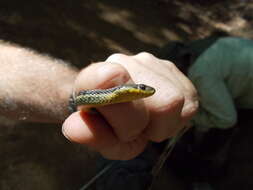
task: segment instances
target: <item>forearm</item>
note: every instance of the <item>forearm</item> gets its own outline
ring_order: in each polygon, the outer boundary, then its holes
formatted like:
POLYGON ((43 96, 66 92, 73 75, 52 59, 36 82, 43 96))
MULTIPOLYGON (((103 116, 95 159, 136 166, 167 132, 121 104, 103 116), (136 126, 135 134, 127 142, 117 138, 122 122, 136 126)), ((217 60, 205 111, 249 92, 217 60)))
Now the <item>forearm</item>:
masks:
POLYGON ((4 44, 0 44, 0 114, 16 119, 40 122, 61 122, 67 117, 68 113, 67 107, 68 103, 68 99, 72 91, 73 83, 77 74, 75 70, 62 61, 45 56, 39 55, 27 49, 4 44))

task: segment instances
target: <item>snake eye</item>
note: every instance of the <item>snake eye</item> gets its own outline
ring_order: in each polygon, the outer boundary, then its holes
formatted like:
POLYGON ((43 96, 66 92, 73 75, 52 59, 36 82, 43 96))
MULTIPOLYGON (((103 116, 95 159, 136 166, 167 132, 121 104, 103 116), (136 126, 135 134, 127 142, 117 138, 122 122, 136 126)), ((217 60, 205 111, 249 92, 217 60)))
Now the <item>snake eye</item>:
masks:
POLYGON ((144 84, 140 84, 139 83, 138 88, 142 90, 146 90, 146 86, 144 84))

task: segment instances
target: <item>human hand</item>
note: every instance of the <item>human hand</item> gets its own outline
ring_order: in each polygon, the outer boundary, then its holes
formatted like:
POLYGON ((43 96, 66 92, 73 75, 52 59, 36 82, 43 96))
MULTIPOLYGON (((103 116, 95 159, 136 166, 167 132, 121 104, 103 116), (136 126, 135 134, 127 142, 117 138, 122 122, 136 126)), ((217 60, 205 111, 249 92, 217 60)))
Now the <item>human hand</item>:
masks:
POLYGON ((128 56, 121 54, 115 54, 111 56, 104 62, 92 64, 80 72, 75 82, 75 92, 86 89, 108 88, 127 83, 141 83, 146 84, 155 88, 156 92, 153 96, 143 99, 126 103, 115 104, 96 108, 102 115, 79 111, 72 114, 65 120, 63 126, 63 133, 69 140, 87 145, 99 152, 105 157, 109 159, 126 160, 131 159, 143 151, 149 141, 159 142, 176 135, 188 122, 197 110, 198 102, 195 88, 189 80, 178 70, 174 64, 168 61, 159 59, 148 53, 141 53, 134 56, 128 56))

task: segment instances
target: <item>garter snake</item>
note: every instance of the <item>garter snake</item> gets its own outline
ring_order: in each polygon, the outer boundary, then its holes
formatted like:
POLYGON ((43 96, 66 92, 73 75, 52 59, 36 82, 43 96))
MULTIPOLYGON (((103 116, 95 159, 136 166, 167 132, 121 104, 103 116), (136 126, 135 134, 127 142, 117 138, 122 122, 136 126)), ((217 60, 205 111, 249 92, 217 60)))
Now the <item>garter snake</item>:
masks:
POLYGON ((93 108, 94 107, 107 105, 112 104, 127 102, 151 96, 155 93, 155 89, 149 86, 142 84, 124 84, 126 85, 122 85, 107 89, 106 89, 84 90, 79 92, 75 98, 75 106, 86 105, 84 106, 89 107, 93 108))
MULTIPOLYGON (((77 96, 73 96, 70 102, 75 108, 79 106, 85 106, 86 109, 97 108, 95 107, 119 103, 128 102, 147 97, 152 96, 155 92, 155 88, 142 84, 126 84, 107 89, 84 90, 79 92, 77 96)), ((164 151, 153 168, 151 172, 155 180, 157 176, 165 161, 169 155, 179 138, 184 132, 179 135, 173 138, 167 145, 164 151)), ((87 183, 79 190, 85 190, 90 187, 90 185, 96 181, 97 179, 111 168, 113 164, 108 165, 103 169, 87 183)), ((153 184, 152 183, 149 189, 151 189, 153 184)))

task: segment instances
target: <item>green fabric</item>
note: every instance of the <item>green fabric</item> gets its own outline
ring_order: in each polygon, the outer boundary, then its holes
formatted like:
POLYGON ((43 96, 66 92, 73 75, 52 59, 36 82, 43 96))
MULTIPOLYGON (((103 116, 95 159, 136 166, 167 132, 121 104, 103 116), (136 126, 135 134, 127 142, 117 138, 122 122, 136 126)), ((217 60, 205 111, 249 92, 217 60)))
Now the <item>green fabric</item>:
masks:
MULTIPOLYGON (((192 121, 195 126, 200 129, 219 128, 223 129, 233 127, 237 120, 236 108, 240 108, 253 109, 253 41, 245 39, 232 37, 227 37, 223 38, 220 38, 215 41, 207 48, 202 52, 196 52, 202 55, 197 56, 194 62, 190 67, 188 71, 188 76, 195 86, 198 92, 200 100, 200 107, 198 112, 192 121)), ((198 41, 189 49, 196 50, 203 45, 205 41, 198 41)), ((191 47, 192 43, 188 45, 191 47)))

